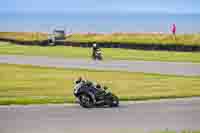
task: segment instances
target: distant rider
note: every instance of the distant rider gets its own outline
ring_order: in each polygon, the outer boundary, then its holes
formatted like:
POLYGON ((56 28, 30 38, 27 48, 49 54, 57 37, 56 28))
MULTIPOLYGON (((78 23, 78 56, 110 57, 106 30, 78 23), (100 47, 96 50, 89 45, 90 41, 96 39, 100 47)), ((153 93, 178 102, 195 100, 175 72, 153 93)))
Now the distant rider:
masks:
POLYGON ((92 56, 95 57, 95 53, 99 50, 99 48, 95 42, 92 47, 92 56))

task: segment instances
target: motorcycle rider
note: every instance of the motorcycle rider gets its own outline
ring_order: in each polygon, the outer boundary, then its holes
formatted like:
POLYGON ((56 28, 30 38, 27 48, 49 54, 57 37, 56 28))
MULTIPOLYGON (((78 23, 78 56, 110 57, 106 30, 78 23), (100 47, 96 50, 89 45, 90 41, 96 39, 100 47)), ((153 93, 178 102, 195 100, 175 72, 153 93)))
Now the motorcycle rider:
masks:
POLYGON ((117 107, 119 103, 118 98, 119 97, 117 97, 109 91, 105 91, 107 90, 105 86, 104 87, 99 84, 94 83, 96 82, 90 82, 92 81, 85 80, 81 77, 80 77, 76 80, 75 81, 74 94, 77 99, 77 102, 83 107, 89 108, 91 107, 100 105, 101 106, 107 105, 111 107, 117 107))
POLYGON ((101 85, 91 81, 87 80, 85 80, 81 77, 79 77, 75 82, 74 90, 75 92, 79 90, 78 89, 84 85, 90 86, 94 86, 90 88, 93 88, 92 92, 97 94, 101 94, 99 93, 103 92, 103 90, 101 86, 101 85))
POLYGON ((94 58, 96 53, 99 49, 100 51, 100 49, 96 43, 94 43, 92 47, 92 55, 94 58))
POLYGON ((85 84, 86 81, 82 79, 84 78, 80 77, 78 79, 73 82, 75 83, 74 90, 75 94, 81 86, 85 84))

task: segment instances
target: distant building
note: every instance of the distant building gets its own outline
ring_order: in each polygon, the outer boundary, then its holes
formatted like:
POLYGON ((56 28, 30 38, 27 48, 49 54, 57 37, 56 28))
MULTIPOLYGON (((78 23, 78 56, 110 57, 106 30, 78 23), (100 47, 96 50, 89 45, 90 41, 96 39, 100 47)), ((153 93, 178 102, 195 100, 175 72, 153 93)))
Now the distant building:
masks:
POLYGON ((63 44, 65 41, 66 37, 66 33, 64 29, 54 29, 52 34, 49 35, 48 39, 49 45, 63 44))

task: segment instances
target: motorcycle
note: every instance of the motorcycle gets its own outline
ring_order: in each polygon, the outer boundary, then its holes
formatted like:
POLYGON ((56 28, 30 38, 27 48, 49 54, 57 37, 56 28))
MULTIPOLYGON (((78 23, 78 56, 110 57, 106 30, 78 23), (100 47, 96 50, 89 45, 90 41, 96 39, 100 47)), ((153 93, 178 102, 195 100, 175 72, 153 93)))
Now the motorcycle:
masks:
POLYGON ((102 60, 103 58, 102 54, 101 49, 97 49, 93 54, 93 57, 91 57, 95 60, 102 60))
POLYGON ((118 97, 111 92, 110 92, 106 86, 102 88, 97 88, 92 85, 90 84, 92 83, 86 83, 84 84, 75 86, 74 93, 74 95, 77 99, 79 103, 82 107, 89 108, 100 106, 102 106, 117 107, 119 105, 119 101, 118 97))

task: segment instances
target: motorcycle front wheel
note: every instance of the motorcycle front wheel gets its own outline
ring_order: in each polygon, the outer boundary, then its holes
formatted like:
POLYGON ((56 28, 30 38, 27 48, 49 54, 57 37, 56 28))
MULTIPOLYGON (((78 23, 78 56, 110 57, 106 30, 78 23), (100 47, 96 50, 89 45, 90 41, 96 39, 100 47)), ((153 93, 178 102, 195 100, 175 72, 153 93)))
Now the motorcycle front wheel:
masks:
POLYGON ((80 94, 79 97, 79 101, 81 106, 87 108, 92 108, 94 105, 94 103, 90 95, 86 94, 80 94))

